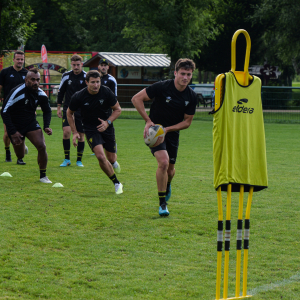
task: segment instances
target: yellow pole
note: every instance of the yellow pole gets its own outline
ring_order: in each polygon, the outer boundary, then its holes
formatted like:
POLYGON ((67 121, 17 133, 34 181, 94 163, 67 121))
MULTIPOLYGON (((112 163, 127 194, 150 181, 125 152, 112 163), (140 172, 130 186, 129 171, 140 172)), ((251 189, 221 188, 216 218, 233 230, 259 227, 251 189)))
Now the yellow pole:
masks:
POLYGON ((248 259, 249 240, 250 230, 250 215, 251 205, 253 193, 253 186, 251 186, 249 192, 247 205, 245 219, 244 239, 244 257, 243 276, 243 296, 246 296, 247 294, 247 279, 248 259))
POLYGON ((230 243, 231 223, 231 194, 232 186, 230 183, 227 188, 227 195, 226 214, 225 234, 225 253, 224 272, 224 279, 223 298, 227 300, 228 290, 228 283, 229 263, 229 257, 230 243))
POLYGON ((235 297, 239 297, 240 291, 240 278, 241 260, 242 240, 242 233, 243 213, 243 205, 244 189, 244 185, 240 185, 239 204, 238 218, 237 231, 237 253, 236 272, 236 288, 235 297))
POLYGON ((221 187, 219 187, 217 191, 218 209, 218 225, 217 244, 217 271, 216 290, 216 300, 219 300, 220 298, 221 278, 221 274, 222 254, 223 234, 223 215, 222 202, 221 187))

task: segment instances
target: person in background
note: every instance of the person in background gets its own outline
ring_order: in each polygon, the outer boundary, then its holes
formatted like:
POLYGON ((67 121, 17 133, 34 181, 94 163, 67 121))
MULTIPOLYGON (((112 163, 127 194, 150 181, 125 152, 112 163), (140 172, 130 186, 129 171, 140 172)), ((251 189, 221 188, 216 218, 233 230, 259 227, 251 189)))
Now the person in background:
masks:
MULTIPOLYGON (((104 58, 102 58, 99 62, 98 69, 100 73, 101 77, 101 85, 109 87, 113 93, 117 96, 117 82, 116 80, 112 75, 108 74, 109 66, 109 65, 108 61, 104 58)), ((108 160, 112 165, 116 173, 120 173, 121 172, 121 168, 118 162, 117 161, 117 152, 115 153, 110 153, 106 151, 105 152, 108 160)))
MULTIPOLYGON (((23 67, 25 59, 25 55, 23 51, 18 50, 14 53, 13 64, 14 65, 3 69, 0 74, 0 94, 3 90, 3 98, 6 99, 11 90, 20 84, 25 82, 25 78, 28 71, 23 67)), ((5 123, 4 126, 4 132, 3 139, 5 147, 6 157, 6 162, 12 162, 10 148, 10 140, 8 136, 5 123)), ((18 159, 16 164, 22 165, 26 164, 22 159, 18 159)), ((25 144, 25 154, 29 153, 28 152, 28 148, 25 144)))
MULTIPOLYGON (((67 117, 66 113, 72 97, 74 93, 86 87, 85 79, 86 73, 82 68, 82 57, 76 54, 71 57, 71 66, 72 70, 63 74, 62 77, 57 98, 57 114, 59 118, 62 118, 63 136, 63 146, 65 158, 63 162, 60 166, 62 167, 66 167, 71 165, 70 154, 70 143, 71 129, 67 117), (63 111, 60 110, 64 98, 63 111)), ((75 113, 75 120, 77 129, 81 137, 80 141, 77 148, 77 160, 76 165, 83 168, 82 159, 85 144, 84 139, 84 131, 82 126, 80 110, 75 113)))

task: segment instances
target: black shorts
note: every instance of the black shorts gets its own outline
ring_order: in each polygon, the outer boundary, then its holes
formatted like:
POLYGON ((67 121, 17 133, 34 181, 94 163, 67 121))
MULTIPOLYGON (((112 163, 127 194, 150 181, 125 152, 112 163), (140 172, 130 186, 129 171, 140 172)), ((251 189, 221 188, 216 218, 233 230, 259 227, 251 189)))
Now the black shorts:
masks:
MULTIPOLYGON (((31 131, 35 131, 41 129, 41 128, 37 120, 33 120, 29 125, 20 127, 16 126, 17 131, 24 137, 22 139, 24 140, 27 133, 31 131)), ((13 143, 11 137, 11 136, 8 132, 8 135, 13 145, 13 143)))
MULTIPOLYGON (((77 131, 77 132, 84 133, 84 129, 83 128, 81 116, 80 114, 75 112, 74 114, 75 124, 77 131)), ((65 127, 70 126, 67 119, 67 115, 66 110, 63 110, 62 127, 65 127)))
POLYGON ((117 146, 115 138, 115 132, 114 127, 109 127, 109 128, 104 131, 105 132, 100 132, 96 130, 92 131, 85 131, 86 139, 92 151, 94 147, 101 144, 106 151, 113 153, 117 153, 117 146))
POLYGON ((174 164, 176 163, 177 154, 179 145, 179 134, 176 132, 169 132, 165 137, 165 138, 164 142, 157 146, 152 148, 150 148, 152 154, 154 155, 155 152, 161 150, 166 150, 169 156, 169 163, 174 164))

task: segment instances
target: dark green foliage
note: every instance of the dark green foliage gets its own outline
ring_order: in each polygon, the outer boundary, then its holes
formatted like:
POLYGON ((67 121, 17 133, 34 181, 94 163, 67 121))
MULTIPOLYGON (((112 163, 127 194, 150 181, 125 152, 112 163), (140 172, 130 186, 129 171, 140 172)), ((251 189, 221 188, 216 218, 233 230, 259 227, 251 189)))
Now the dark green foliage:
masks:
MULTIPOLYGON (((242 0, 237 1, 235 0, 221 0, 214 6, 213 15, 216 19, 216 23, 222 26, 220 33, 214 40, 210 40, 208 44, 201 48, 201 52, 197 59, 196 59, 198 67, 202 70, 212 71, 217 74, 227 72, 231 69, 231 41, 235 32, 240 29, 244 29, 249 33, 251 40, 251 47, 250 64, 263 64, 265 58, 261 54, 260 44, 261 44, 260 38, 262 35, 262 29, 260 25, 252 26, 252 21, 248 18, 254 13, 254 9, 253 5, 259 5, 263 0, 256 0, 252 1, 242 0)), ((246 46, 246 41, 243 34, 240 34, 237 40, 236 47, 236 70, 244 70, 244 65, 246 46)))
POLYGON ((27 5, 24 0, 1 0, 0 3, 0 55, 2 55, 8 50, 17 49, 20 45, 24 44, 29 37, 33 35, 35 24, 33 23, 29 23, 32 17, 33 13, 32 9, 27 5))
POLYGON ((217 32, 218 27, 211 14, 210 7, 213 3, 212 1, 181 1, 175 0, 159 1, 135 0, 113 1, 116 3, 126 4, 126 12, 129 18, 123 31, 125 36, 134 40, 135 45, 139 50, 144 52, 167 53, 171 58, 172 63, 176 62, 181 57, 187 57, 191 58, 200 51, 201 47, 206 44, 208 39, 214 37, 217 32))

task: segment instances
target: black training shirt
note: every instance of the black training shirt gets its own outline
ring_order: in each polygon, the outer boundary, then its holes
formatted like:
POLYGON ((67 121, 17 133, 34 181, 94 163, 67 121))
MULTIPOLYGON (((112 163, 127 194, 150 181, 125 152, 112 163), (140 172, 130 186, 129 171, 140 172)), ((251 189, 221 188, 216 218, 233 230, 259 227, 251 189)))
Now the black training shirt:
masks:
POLYGON ((62 104, 64 96, 65 98, 64 104, 63 106, 63 110, 67 110, 69 106, 72 97, 74 93, 75 93, 86 87, 86 82, 85 84, 86 76, 86 72, 84 71, 77 75, 74 74, 73 70, 72 70, 68 72, 67 72, 62 75, 62 77, 57 98, 57 104, 62 104))
POLYGON ((5 100, 1 111, 1 115, 6 126, 7 132, 11 135, 15 134, 18 128, 26 127, 28 125, 33 121, 36 120, 36 114, 35 114, 37 106, 40 105, 43 112, 44 128, 49 128, 51 119, 51 110, 48 98, 44 91, 39 88, 37 92, 28 89, 24 83, 19 85, 13 89, 11 91, 5 100))
POLYGON ((174 82, 174 80, 166 80, 155 83, 146 88, 146 92, 149 98, 154 100, 151 105, 150 112, 149 116, 152 122, 156 124, 160 124, 164 127, 172 126, 181 122, 184 120, 184 114, 190 115, 194 115, 195 113, 197 101, 196 93, 188 86, 181 92, 176 89, 174 82))
POLYGON ((109 74, 105 74, 107 75, 103 75, 101 79, 101 85, 104 85, 110 88, 113 93, 117 96, 117 82, 115 78, 111 75, 109 74))
POLYGON ((3 86, 3 97, 5 100, 11 90, 20 84, 25 82, 25 78, 27 74, 28 70, 27 70, 23 68, 19 71, 16 71, 12 66, 3 69, 0 74, 0 85, 3 86))
POLYGON ((97 119, 99 118, 106 121, 111 114, 111 107, 117 103, 117 100, 115 96, 109 88, 101 85, 98 93, 94 95, 90 94, 86 88, 82 89, 81 91, 77 92, 72 96, 69 108, 71 111, 75 111, 81 108, 81 114, 84 130, 96 130, 96 127, 102 123, 97 119))

